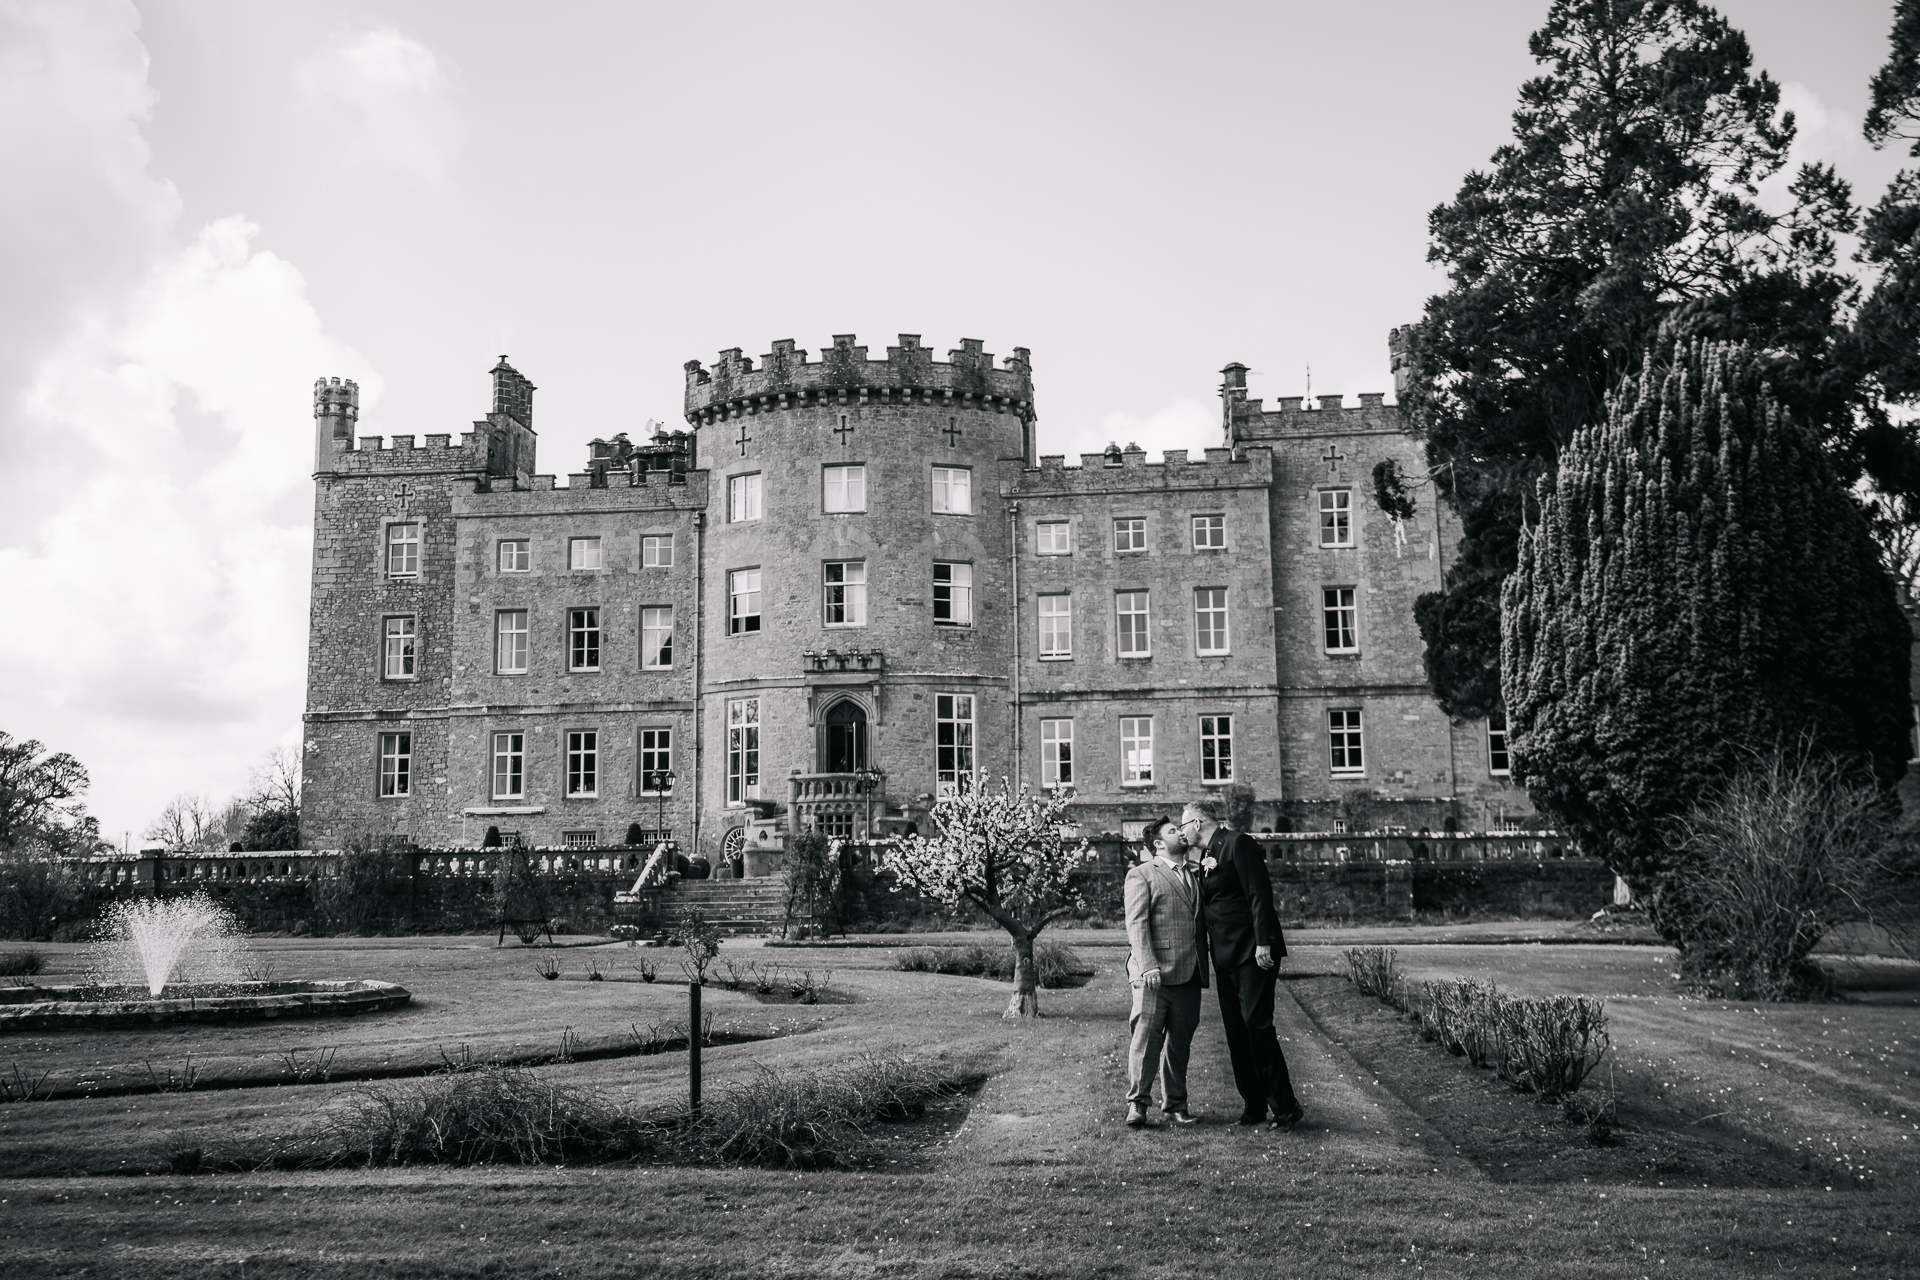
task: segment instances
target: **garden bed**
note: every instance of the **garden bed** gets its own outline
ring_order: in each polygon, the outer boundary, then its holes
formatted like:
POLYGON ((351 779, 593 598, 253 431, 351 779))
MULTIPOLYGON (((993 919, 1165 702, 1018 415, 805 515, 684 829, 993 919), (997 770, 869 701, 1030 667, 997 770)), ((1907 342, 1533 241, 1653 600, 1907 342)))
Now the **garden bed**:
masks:
MULTIPOLYGON (((1653 1187, 1757 1187, 1806 1186, 1818 1179, 1803 1164, 1757 1140, 1692 1120, 1656 1100, 1631 1093, 1617 1096, 1617 1119, 1608 1145, 1595 1145, 1585 1127, 1569 1122, 1561 1107, 1545 1105, 1421 1037, 1412 1021, 1341 977, 1291 979, 1286 986, 1316 1026, 1490 1177, 1501 1182, 1601 1182, 1653 1187)), ((1609 1072, 1604 1064, 1580 1092, 1594 1094, 1605 1087, 1609 1072)))

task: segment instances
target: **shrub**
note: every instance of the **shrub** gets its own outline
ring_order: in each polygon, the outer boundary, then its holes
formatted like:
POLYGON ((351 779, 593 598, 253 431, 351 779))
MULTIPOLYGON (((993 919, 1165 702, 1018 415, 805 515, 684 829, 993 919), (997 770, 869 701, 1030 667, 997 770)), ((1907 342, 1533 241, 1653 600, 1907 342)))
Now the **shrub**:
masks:
POLYGON ((511 925, 523 944, 531 944, 547 926, 551 911, 547 883, 537 872, 526 849, 517 844, 505 850, 500 857, 500 871, 494 882, 493 908, 496 920, 511 925))
POLYGON ((1827 977, 1808 957, 1815 946, 1836 926, 1881 915, 1899 906, 1897 896, 1912 885, 1912 867, 1889 855, 1881 797, 1875 788, 1855 782, 1839 764, 1803 748, 1760 757, 1692 810, 1673 830, 1677 869, 1660 881, 1654 908, 1679 945, 1682 973, 1698 990, 1739 999, 1789 999, 1824 993, 1827 977))
POLYGON ((1404 1010, 1418 1022, 1421 1034, 1477 1067, 1490 1067, 1513 1086, 1555 1101, 1577 1090, 1611 1047, 1603 1001, 1587 997, 1561 996, 1522 999, 1500 993, 1495 986, 1471 981, 1445 980, 1406 984, 1399 970, 1396 950, 1389 948, 1351 948, 1342 954, 1355 986, 1404 1010))
POLYGON ((361 1087, 275 1160, 298 1167, 374 1167, 409 1164, 522 1164, 627 1158, 652 1146, 654 1129, 643 1120, 607 1102, 593 1092, 551 1082, 524 1068, 483 1065, 419 1080, 361 1087))
POLYGON ((34 947, 22 947, 0 951, 0 977, 30 977, 40 973, 45 969, 46 959, 44 954, 34 947))
POLYGON ((1393 948, 1366 947, 1346 949, 1342 954, 1350 981, 1362 992, 1398 1005, 1403 976, 1397 963, 1397 953, 1393 948))
MULTIPOLYGON (((371 1167, 412 1164, 535 1164, 621 1160, 660 1150, 688 1159, 795 1169, 847 1167, 863 1156, 870 1125, 919 1117, 934 1099, 979 1078, 898 1056, 864 1056, 837 1068, 818 1072, 760 1067, 752 1077, 730 1082, 708 1096, 698 1114, 684 1103, 646 1114, 610 1100, 598 1091, 554 1083, 525 1068, 466 1063, 439 1076, 359 1087, 305 1132, 268 1154, 265 1163, 294 1168, 371 1167)), ((654 1027, 647 1029, 648 1042, 667 1043, 654 1027)))
MULTIPOLYGON (((905 971, 983 977, 999 981, 1013 981, 1015 969, 1015 955, 1012 949, 990 949, 980 944, 968 944, 960 947, 910 949, 899 952, 895 959, 896 968, 905 971)), ((1046 989, 1070 986, 1073 979, 1090 975, 1094 970, 1071 946, 1051 942, 1035 943, 1034 958, 1038 984, 1046 989)))
POLYGON ((377 838, 361 835, 350 840, 340 856, 336 874, 319 876, 311 883, 315 910, 329 933, 364 934, 393 922, 408 909, 411 886, 411 850, 405 841, 392 837, 377 838))
POLYGON ((59 922, 71 922, 87 913, 83 886, 53 845, 32 841, 16 846, 0 845, 0 937, 47 939, 59 928, 59 922))
POLYGON ((858 1162, 867 1127, 873 1123, 910 1119, 924 1113, 927 1104, 954 1083, 930 1066, 903 1057, 865 1055, 838 1069, 810 1072, 760 1066, 754 1076, 730 1082, 706 1101, 697 1117, 681 1107, 664 1119, 673 1132, 672 1144, 685 1156, 789 1169, 847 1167, 858 1162))

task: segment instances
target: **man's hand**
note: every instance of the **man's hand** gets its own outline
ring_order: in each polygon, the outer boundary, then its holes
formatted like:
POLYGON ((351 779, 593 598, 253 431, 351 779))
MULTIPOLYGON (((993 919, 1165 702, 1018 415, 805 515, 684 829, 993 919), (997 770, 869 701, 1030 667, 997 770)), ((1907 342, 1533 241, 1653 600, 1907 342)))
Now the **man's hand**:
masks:
POLYGON ((1272 970, 1277 967, 1271 946, 1260 945, 1255 947, 1255 959, 1258 966, 1264 969, 1272 970))
POLYGON ((1157 967, 1146 971, 1142 974, 1141 981, 1144 988, 1151 989, 1157 989, 1161 983, 1161 970, 1157 967))

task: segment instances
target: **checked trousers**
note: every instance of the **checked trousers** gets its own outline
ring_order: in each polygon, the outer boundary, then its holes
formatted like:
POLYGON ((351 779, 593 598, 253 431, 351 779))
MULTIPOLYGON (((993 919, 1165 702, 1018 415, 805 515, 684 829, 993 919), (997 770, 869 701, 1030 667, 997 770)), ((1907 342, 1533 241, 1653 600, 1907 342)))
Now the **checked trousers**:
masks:
POLYGON ((1150 1104, 1155 1074, 1160 1080, 1163 1110, 1170 1111, 1187 1109, 1187 1072, 1192 1038, 1199 1022, 1202 989, 1197 978, 1185 984, 1161 984, 1151 989, 1136 980, 1132 987, 1131 1039, 1128 1058, 1129 1084, 1128 1101, 1145 1107, 1150 1104))

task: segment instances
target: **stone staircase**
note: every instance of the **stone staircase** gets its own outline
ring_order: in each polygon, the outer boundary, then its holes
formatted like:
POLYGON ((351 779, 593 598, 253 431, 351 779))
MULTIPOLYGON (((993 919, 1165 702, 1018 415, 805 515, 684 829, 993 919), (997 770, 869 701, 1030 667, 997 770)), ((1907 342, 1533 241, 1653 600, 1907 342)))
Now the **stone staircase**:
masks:
POLYGON ((685 910, 692 907, 730 936, 778 934, 786 914, 787 880, 783 873, 766 876, 736 880, 676 880, 657 893, 648 916, 659 927, 666 927, 685 910))

